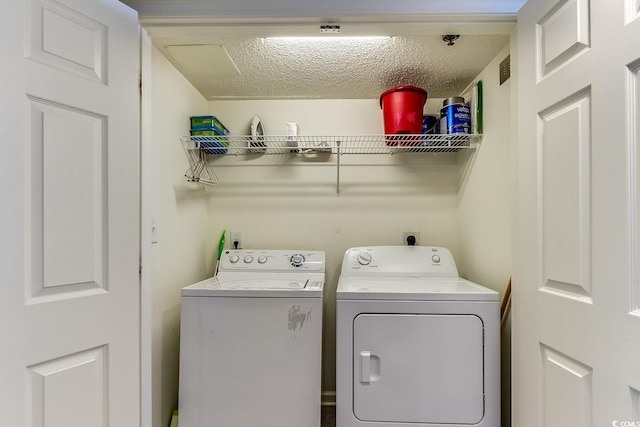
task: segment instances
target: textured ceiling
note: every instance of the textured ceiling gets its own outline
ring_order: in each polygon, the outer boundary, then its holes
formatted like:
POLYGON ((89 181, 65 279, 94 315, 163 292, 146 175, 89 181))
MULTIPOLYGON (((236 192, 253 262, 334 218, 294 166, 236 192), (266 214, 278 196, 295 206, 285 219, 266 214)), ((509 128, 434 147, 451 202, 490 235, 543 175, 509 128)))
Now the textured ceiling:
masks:
POLYGON ((255 28, 246 30, 246 34, 237 27, 230 33, 214 26, 183 27, 151 27, 147 29, 155 45, 207 99, 364 99, 377 98, 385 90, 398 85, 413 85, 426 89, 431 97, 446 97, 461 93, 468 85, 509 41, 507 34, 493 34, 463 35, 450 47, 443 41, 441 35, 398 35, 383 39, 354 39, 338 38, 314 39, 266 38, 255 35, 255 28), (168 52, 167 46, 217 44, 224 46, 240 75, 217 75, 215 69, 206 74, 191 74, 189 70, 198 65, 186 61, 179 63, 168 52))
POLYGON ((525 0, 208 0, 121 0, 138 10, 140 20, 156 46, 207 99, 376 99, 384 90, 400 85, 414 85, 426 89, 431 97, 446 97, 460 93, 509 41, 509 36, 515 24, 515 14, 525 0), (301 39, 285 40, 269 38, 276 36, 319 36, 322 24, 340 25, 340 36, 390 35, 384 40, 338 39, 332 33, 322 41, 301 39), (443 34, 461 34, 452 47, 442 41, 443 34), (193 52, 219 52, 200 59, 193 52), (217 45, 198 48, 193 45, 217 45))

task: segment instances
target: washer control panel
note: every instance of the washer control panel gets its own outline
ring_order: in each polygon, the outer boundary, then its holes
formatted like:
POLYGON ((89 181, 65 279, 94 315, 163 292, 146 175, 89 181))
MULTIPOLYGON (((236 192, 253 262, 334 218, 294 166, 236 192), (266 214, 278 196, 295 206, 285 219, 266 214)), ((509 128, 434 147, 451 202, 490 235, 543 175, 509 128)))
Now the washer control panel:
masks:
POLYGON ((221 257, 219 267, 219 271, 264 271, 268 272, 305 271, 311 271, 324 272, 325 268, 325 253, 321 251, 287 250, 251 250, 243 249, 241 250, 230 250, 224 251, 221 257))
POLYGON ((341 275, 346 276, 372 276, 376 275, 395 276, 430 277, 458 277, 457 269, 451 252, 447 249, 442 247, 422 246, 378 246, 374 247, 357 247, 347 250, 344 256, 341 275))

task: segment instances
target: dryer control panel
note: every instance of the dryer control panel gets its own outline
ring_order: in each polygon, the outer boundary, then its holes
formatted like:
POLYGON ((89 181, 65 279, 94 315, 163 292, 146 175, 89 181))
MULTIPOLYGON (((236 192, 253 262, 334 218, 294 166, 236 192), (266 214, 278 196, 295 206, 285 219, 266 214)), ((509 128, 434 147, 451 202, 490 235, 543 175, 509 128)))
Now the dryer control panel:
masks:
POLYGON ((378 276, 411 277, 458 277, 458 272, 451 252, 447 248, 428 246, 374 246, 370 247, 358 247, 347 249, 343 261, 341 275, 355 277, 378 276))

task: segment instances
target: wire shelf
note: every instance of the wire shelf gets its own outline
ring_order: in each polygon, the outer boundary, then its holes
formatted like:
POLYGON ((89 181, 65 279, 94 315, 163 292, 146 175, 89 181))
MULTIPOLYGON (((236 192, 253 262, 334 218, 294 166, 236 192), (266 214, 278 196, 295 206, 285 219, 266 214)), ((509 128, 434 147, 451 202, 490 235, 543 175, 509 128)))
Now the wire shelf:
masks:
POLYGON ((214 171, 212 159, 223 156, 302 155, 335 155, 339 176, 340 156, 347 154, 367 154, 436 153, 456 152, 462 149, 475 148, 482 139, 482 135, 476 134, 403 134, 397 135, 320 136, 290 136, 276 135, 254 136, 243 135, 209 136, 187 136, 180 138, 191 167, 184 173, 189 182, 198 182, 208 184, 218 184, 218 178, 214 171))
POLYGON ((369 135, 347 136, 298 136, 294 137, 276 135, 254 136, 199 136, 183 137, 183 141, 191 142, 188 149, 203 149, 206 154, 221 155, 270 154, 297 153, 368 154, 392 154, 406 152, 453 152, 467 148, 473 148, 475 144, 479 143, 482 136, 477 134, 402 134, 400 135, 369 135))

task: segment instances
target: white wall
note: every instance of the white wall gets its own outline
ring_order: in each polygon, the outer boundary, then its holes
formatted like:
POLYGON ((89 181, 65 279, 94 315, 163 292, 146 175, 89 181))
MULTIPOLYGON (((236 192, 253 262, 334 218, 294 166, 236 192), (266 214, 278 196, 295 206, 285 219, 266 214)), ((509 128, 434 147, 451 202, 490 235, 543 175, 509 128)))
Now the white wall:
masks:
POLYGON ((503 85, 499 85, 499 63, 509 55, 510 46, 506 46, 477 78, 483 82, 484 96, 484 137, 480 147, 477 151, 466 180, 460 191, 460 200, 458 214, 460 229, 460 237, 458 257, 459 271, 463 277, 501 292, 505 289, 511 274, 511 130, 511 79, 506 81, 503 85))
POLYGON ((143 40, 143 151, 142 177, 143 181, 143 280, 143 311, 143 376, 149 376, 151 382, 143 382, 148 402, 143 402, 143 426, 168 427, 172 412, 177 406, 179 344, 180 291, 182 287, 205 278, 209 272, 206 192, 201 186, 188 184, 183 175, 188 166, 179 138, 189 132, 189 116, 207 108, 207 102, 164 57, 157 49, 146 46, 143 40), (158 228, 158 243, 151 243, 150 229, 152 219, 156 220, 158 228), (151 346, 151 355, 145 347, 146 343, 151 346))
MULTIPOLYGON (((507 45, 477 78, 483 82, 484 96, 484 139, 475 156, 472 167, 460 192, 460 200, 458 212, 460 230, 457 260, 460 274, 468 279, 498 291, 503 296, 511 275, 511 249, 512 191, 513 187, 511 162, 513 134, 511 129, 512 115, 512 78, 500 86, 499 81, 499 63, 509 55, 511 46, 507 45)), ((510 322, 507 322, 502 333, 502 387, 505 392, 502 402, 503 426, 510 426, 510 322)))

